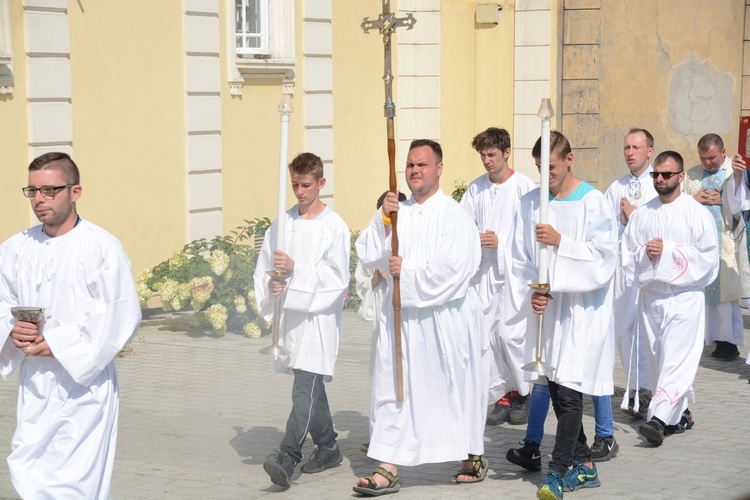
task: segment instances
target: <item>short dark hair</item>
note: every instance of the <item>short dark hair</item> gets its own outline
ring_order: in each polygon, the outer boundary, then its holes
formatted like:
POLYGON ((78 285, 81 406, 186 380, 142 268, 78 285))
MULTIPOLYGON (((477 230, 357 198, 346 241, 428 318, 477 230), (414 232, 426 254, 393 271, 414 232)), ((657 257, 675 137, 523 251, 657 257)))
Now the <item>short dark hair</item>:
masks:
POLYGON ((474 149, 479 152, 495 147, 503 152, 511 147, 511 139, 507 130, 501 128, 491 127, 480 133, 475 136, 471 144, 474 149))
POLYGON ((720 152, 724 150, 724 144, 722 139, 719 135, 712 133, 702 136, 700 139, 697 146, 699 151, 707 152, 714 144, 720 152))
POLYGON ((443 158, 443 154, 442 149, 439 143, 433 140, 427 139, 418 139, 412 141, 409 148, 409 151, 416 148, 426 146, 431 148, 438 158, 438 163, 442 162, 443 158))
MULTIPOLYGON (((561 157, 566 156, 572 152, 570 144, 567 138, 563 134, 553 129, 550 134, 550 153, 556 153, 561 157)), ((533 146, 532 153, 533 158, 541 158, 541 136, 533 146)))
POLYGON ((80 173, 78 167, 68 154, 61 152, 51 152, 42 155, 33 160, 28 167, 29 172, 47 169, 60 171, 66 183, 75 185, 80 184, 80 173))
POLYGON ((668 150, 660 153, 653 162, 655 166, 659 165, 665 161, 670 158, 674 160, 678 167, 678 172, 684 172, 684 162, 682 156, 678 153, 674 151, 668 150))
POLYGON ((289 170, 291 174, 307 175, 312 174, 316 180, 323 178, 324 174, 323 162, 320 157, 312 153, 304 152, 295 157, 289 165, 289 170))
MULTIPOLYGON (((378 199, 377 201, 376 208, 379 209, 381 208, 384 202, 384 199, 386 196, 390 191, 385 191, 378 199)), ((404 193, 400 192, 398 194, 398 200, 399 202, 403 202, 407 199, 404 193)))
POLYGON ((626 135, 626 136, 637 133, 643 133, 646 139, 647 145, 650 149, 654 147, 654 139, 652 135, 648 130, 641 128, 631 128, 626 135))

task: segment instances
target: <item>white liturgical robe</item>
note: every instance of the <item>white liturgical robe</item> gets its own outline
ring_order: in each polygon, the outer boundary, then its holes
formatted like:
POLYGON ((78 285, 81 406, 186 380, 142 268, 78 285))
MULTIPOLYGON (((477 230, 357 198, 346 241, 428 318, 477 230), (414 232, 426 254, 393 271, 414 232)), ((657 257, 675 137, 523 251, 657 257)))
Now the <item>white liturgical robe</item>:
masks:
POLYGON ((110 234, 86 220, 81 220, 70 232, 55 238, 47 237, 40 224, 10 238, 0 248, 0 326, 7 336, 0 352, 0 373, 5 380, 20 365, 17 425, 8 462, 13 485, 23 498, 76 498, 109 499, 116 444, 119 397, 117 373, 113 359, 135 335, 141 319, 141 311, 129 262, 119 242, 110 234), (41 331, 55 357, 28 356, 14 345, 9 334, 16 320, 11 317, 10 308, 16 306, 43 307, 45 316, 41 331))
POLYGON ((708 211, 690 196, 683 193, 674 201, 665 205, 657 198, 634 213, 623 236, 621 253, 624 265, 631 269, 639 290, 639 316, 645 341, 653 397, 649 407, 648 418, 657 417, 669 426, 679 423, 682 413, 694 399, 692 386, 702 352, 705 323, 705 303, 703 288, 714 281, 719 271, 719 253, 715 221, 708 211), (652 260, 647 254, 646 244, 654 238, 662 238, 663 248, 661 256, 652 260))
POLYGON ((386 274, 386 278, 380 280, 373 288, 372 281, 374 273, 373 270, 364 268, 361 262, 358 262, 355 271, 355 278, 357 285, 356 291, 361 300, 360 307, 358 313, 361 320, 372 322, 371 354, 370 359, 370 375, 373 374, 377 341, 380 332, 383 297, 387 288, 392 285, 392 277, 386 274))
POLYGON ((740 304, 750 298, 747 281, 749 268, 746 236, 744 231, 734 231, 745 224, 741 213, 731 211, 731 188, 726 187, 733 178, 733 171, 730 158, 726 156, 721 166, 714 172, 707 171, 701 164, 688 170, 681 189, 685 195, 693 196, 702 189, 722 192, 722 202, 720 206, 703 206, 714 218, 719 248, 720 262, 718 278, 704 289, 706 300, 706 325, 705 334, 706 346, 718 341, 730 342, 736 345, 744 345, 743 322, 740 304))
MULTIPOLYGON (((554 372, 543 374, 558 384, 583 393, 598 396, 613 394, 614 343, 613 338, 612 279, 617 261, 617 228, 612 210, 603 195, 587 183, 581 182, 578 188, 565 199, 551 199, 549 205, 549 223, 561 236, 560 246, 548 246, 550 291, 552 299, 544 312, 541 359, 555 368, 554 372)), ((510 322, 529 318, 527 329, 526 357, 528 362, 535 360, 535 344, 537 321, 530 302, 532 291, 528 286, 538 280, 538 243, 536 239, 536 226, 539 221, 539 190, 535 189, 522 198, 521 207, 516 216, 514 236, 510 252, 506 256, 507 281, 506 292, 510 322)), ((539 374, 527 371, 527 379, 536 380, 539 374)))
MULTIPOLYGON (((333 376, 338 350, 341 317, 345 295, 349 282, 350 233, 343 220, 328 206, 318 217, 312 220, 301 218, 296 205, 286 212, 285 234, 286 252, 294 262, 294 274, 287 282, 287 287, 280 297, 284 302, 282 320, 279 333, 279 345, 291 351, 289 355, 280 356, 275 362, 276 371, 283 372, 296 369, 323 375, 329 381, 333 376)), ((273 269, 273 253, 276 242, 277 221, 275 221, 266 233, 254 275, 255 295, 260 312, 268 322, 272 320, 274 299, 269 292, 267 271, 273 269)))
POLYGON ((502 184, 493 183, 486 173, 471 183, 461 200, 461 204, 475 221, 481 234, 491 229, 498 237, 498 248, 482 248, 482 258, 480 269, 471 281, 478 291, 484 310, 484 323, 487 330, 493 357, 490 374, 489 402, 493 403, 510 391, 518 391, 522 397, 529 393, 529 383, 524 381, 524 373, 521 367, 524 363, 526 325, 524 321, 509 325, 505 324, 504 297, 505 273, 505 250, 512 238, 513 221, 523 195, 535 188, 534 182, 523 174, 515 172, 502 184))
MULTIPOLYGON (((632 273, 627 273, 623 266, 616 266, 614 280, 614 330, 616 343, 627 378, 626 387, 621 407, 627 409, 630 389, 646 388, 650 386, 648 379, 648 372, 643 341, 640 334, 637 304, 638 288, 633 283, 632 273)), ((637 210, 657 196, 650 174, 654 169, 650 164, 638 178, 630 173, 613 182, 606 191, 605 196, 611 205, 618 224, 620 238, 626 228, 621 219, 621 198, 626 198, 637 210)), ((636 412, 639 408, 639 398, 635 397, 636 412)))
MULTIPOLYGON (((372 429, 368 455, 377 460, 406 466, 466 459, 469 454, 481 455, 484 451, 484 429, 489 371, 489 348, 486 332, 483 327, 481 302, 470 282, 480 264, 481 250, 476 226, 467 213, 453 199, 439 191, 421 204, 412 199, 402 204, 398 213, 399 255, 403 257, 400 278, 404 402, 398 403, 395 380, 394 313, 391 300, 393 289, 389 288, 383 300, 384 320, 377 346, 370 412, 372 429)), ((391 253, 391 230, 385 226, 379 210, 357 241, 357 251, 364 268, 377 268, 386 274, 391 253)))

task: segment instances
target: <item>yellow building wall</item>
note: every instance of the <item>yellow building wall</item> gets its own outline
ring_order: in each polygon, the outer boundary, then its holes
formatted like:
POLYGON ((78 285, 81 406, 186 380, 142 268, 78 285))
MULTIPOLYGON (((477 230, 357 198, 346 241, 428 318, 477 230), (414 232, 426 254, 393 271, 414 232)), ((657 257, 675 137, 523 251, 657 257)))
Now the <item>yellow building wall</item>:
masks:
MULTIPOLYGON (((382 37, 375 30, 366 35, 359 26, 365 16, 375 20, 382 9, 380 0, 362 1, 333 1, 333 21, 334 131, 335 207, 353 231, 367 226, 375 210, 377 198, 388 189, 389 169, 387 149, 386 120, 383 113, 385 97, 383 80, 383 50, 382 37)), ((395 73, 398 64, 396 42, 394 37, 392 68, 395 73)), ((398 106, 397 82, 393 81, 394 100, 398 106)), ((404 185, 403 174, 399 174, 399 185, 404 185)), ((403 170, 403 165, 396 165, 397 170, 403 170)), ((398 113, 395 120, 397 128, 399 119, 398 113)))
POLYGON ((121 241, 137 275, 142 268, 153 266, 184 245, 186 237, 186 201, 184 87, 184 46, 182 2, 155 2, 151 0, 130 0, 126 2, 79 2, 70 0, 68 4, 71 56, 74 152, 82 177, 83 195, 78 206, 81 215, 115 234, 121 241))
POLYGON ((28 227, 31 214, 29 201, 22 196, 21 188, 27 185, 28 148, 27 142, 28 126, 26 111, 26 72, 23 31, 23 10, 20 2, 9 2, 13 57, 14 91, 10 94, 0 94, 0 174, 3 180, 0 184, 0 213, 4 214, 0 219, 0 242, 28 227))
POLYGON ((743 42, 745 0, 729 0, 711 3, 711 9, 701 0, 665 0, 657 3, 645 0, 626 5, 618 2, 601 2, 601 34, 602 38, 600 79, 601 107, 600 143, 601 167, 609 170, 608 180, 613 180, 626 172, 622 152, 623 137, 631 126, 647 128, 654 135, 656 154, 667 149, 677 150, 684 158, 686 169, 699 163, 696 147, 698 139, 706 133, 713 132, 722 135, 730 157, 737 151, 742 82, 743 42), (638 22, 622 22, 627 18, 638 19, 638 22), (677 22, 678 18, 688 22, 677 22))
POLYGON ((514 13, 512 2, 505 2, 497 25, 475 23, 475 13, 477 5, 488 2, 481 0, 453 0, 441 2, 441 142, 444 152, 444 170, 441 185, 443 191, 449 194, 454 188, 454 179, 459 178, 471 181, 485 172, 478 155, 471 147, 471 141, 476 134, 492 126, 507 129, 513 138, 513 111, 514 13))

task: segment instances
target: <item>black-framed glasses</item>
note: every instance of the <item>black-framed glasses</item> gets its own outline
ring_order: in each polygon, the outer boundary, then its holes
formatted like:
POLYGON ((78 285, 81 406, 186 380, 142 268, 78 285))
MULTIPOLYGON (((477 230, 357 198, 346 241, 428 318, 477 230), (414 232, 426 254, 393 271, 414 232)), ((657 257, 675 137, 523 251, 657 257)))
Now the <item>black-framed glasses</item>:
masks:
POLYGON ((650 175, 653 179, 657 179, 660 175, 666 180, 670 179, 673 176, 678 175, 683 172, 674 172, 670 171, 658 172, 653 171, 649 173, 650 175))
POLYGON ((67 185, 55 186, 44 186, 39 188, 29 187, 25 187, 21 189, 25 197, 33 199, 39 191, 43 197, 49 199, 53 199, 55 196, 58 190, 75 186, 75 184, 65 184, 67 185))

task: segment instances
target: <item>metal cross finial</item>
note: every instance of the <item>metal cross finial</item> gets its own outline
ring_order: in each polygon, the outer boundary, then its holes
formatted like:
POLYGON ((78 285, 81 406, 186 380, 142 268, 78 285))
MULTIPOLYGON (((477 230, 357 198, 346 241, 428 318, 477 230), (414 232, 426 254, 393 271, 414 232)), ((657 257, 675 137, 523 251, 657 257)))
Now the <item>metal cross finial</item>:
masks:
POLYGON ((391 118, 395 116, 395 106, 392 100, 392 82, 394 78, 391 69, 391 36, 396 29, 405 26, 408 30, 412 29, 417 21, 411 13, 406 13, 406 17, 397 18, 390 10, 390 0, 382 0, 383 12, 379 15, 377 20, 370 20, 365 17, 360 26, 366 34, 372 29, 377 29, 383 38, 384 50, 384 73, 382 78, 385 85, 385 116, 391 118))

